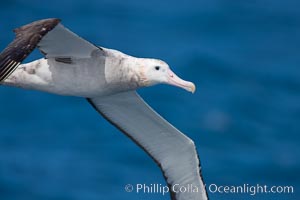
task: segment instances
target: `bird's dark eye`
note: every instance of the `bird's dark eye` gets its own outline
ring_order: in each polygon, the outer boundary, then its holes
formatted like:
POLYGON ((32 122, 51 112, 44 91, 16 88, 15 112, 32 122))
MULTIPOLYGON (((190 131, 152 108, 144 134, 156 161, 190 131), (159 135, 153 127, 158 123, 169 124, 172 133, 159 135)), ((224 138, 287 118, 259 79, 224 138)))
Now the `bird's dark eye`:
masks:
POLYGON ((158 70, 156 71, 160 70, 160 66, 155 66, 155 70, 158 70))

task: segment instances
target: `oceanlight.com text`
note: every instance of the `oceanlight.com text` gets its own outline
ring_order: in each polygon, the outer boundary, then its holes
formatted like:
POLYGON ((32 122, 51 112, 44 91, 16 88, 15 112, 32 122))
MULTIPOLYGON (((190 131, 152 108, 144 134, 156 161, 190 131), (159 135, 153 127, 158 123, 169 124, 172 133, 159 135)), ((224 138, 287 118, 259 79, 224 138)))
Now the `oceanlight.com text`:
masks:
POLYGON ((248 194, 254 196, 252 195, 261 194, 290 194, 294 193, 294 189, 293 186, 272 186, 256 184, 256 185, 245 184, 241 185, 235 185, 229 186, 223 185, 212 184, 208 185, 207 189, 210 193, 231 194, 248 194))

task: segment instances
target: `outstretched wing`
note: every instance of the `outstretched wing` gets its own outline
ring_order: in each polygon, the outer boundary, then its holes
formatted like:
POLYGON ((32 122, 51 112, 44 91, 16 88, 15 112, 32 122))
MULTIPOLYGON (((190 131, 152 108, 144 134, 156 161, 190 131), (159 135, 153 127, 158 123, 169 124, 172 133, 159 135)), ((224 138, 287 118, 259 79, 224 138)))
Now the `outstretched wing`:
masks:
POLYGON ((8 77, 18 66, 35 48, 42 38, 57 25, 61 21, 58 19, 45 19, 47 20, 42 20, 34 22, 16 29, 14 31, 16 35, 15 39, 1 52, 0 57, 0 83, 8 77))
POLYGON ((121 93, 106 97, 94 98, 88 99, 95 109, 110 122, 129 137, 149 154, 154 159, 161 169, 165 177, 170 189, 172 200, 204 200, 208 199, 204 184, 201 176, 199 160, 193 141, 178 130, 160 116, 147 105, 134 90, 129 92, 121 93), (193 187, 194 190, 189 192, 177 192, 179 186, 188 187, 193 187))
POLYGON ((66 28, 61 24, 59 19, 46 19, 42 20, 36 21, 16 29, 13 31, 16 33, 16 37, 13 42, 9 44, 5 50, 0 54, 0 83, 7 78, 30 53, 37 47, 44 54, 46 58, 51 58, 55 59, 55 61, 63 63, 71 64, 73 58, 90 58, 95 49, 98 52, 103 53, 102 49, 92 44, 78 36, 66 28))

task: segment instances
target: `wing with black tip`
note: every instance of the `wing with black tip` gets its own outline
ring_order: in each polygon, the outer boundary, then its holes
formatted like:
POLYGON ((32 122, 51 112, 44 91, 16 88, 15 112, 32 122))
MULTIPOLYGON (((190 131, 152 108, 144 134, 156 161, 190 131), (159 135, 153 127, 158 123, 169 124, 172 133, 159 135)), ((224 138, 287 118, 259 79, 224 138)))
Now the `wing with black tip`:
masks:
POLYGON ((14 31, 16 35, 15 39, 1 52, 0 57, 0 83, 7 78, 18 66, 35 48, 44 36, 56 26, 61 21, 58 19, 46 19, 44 20, 40 20, 16 29, 14 31))
POLYGON ((99 113, 110 122, 130 138, 153 158, 161 169, 170 188, 171 199, 176 200, 206 200, 208 199, 204 184, 201 176, 200 165, 197 152, 193 141, 178 130, 159 115, 150 107, 149 107, 135 91, 128 92, 120 93, 111 96, 87 99, 99 113), (191 188, 191 190, 186 192, 180 192, 179 187, 191 188))
POLYGON ((71 64, 73 58, 79 59, 82 58, 90 58, 95 51, 103 53, 103 50, 99 47, 98 47, 83 39, 65 27, 61 24, 59 19, 43 19, 45 20, 36 21, 16 29, 13 31, 16 33, 16 37, 13 42, 8 45, 6 49, 0 54, 0 83, 8 77, 29 54, 37 47, 43 53, 46 58, 53 58, 57 62, 68 64, 71 64))

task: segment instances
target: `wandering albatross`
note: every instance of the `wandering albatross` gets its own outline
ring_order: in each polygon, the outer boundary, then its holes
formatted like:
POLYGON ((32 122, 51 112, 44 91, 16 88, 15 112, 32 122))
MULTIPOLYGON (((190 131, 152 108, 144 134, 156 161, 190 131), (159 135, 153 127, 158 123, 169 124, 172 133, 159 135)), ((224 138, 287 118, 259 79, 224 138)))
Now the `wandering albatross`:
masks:
POLYGON ((62 95, 83 97, 107 120, 130 138, 148 154, 160 167, 169 187, 172 200, 208 200, 206 189, 202 179, 199 158, 193 141, 178 130, 159 115, 137 94, 136 89, 162 83, 179 87, 191 92, 195 92, 195 84, 181 79, 173 73, 165 62, 156 59, 138 58, 127 55, 119 51, 96 46, 78 36, 63 26, 57 18, 36 21, 14 30, 16 37, 0 54, 0 84, 4 85, 36 90, 62 95), (37 46, 45 57, 26 64, 20 64, 37 46), (193 187, 193 190, 179 191, 176 187, 193 187))

